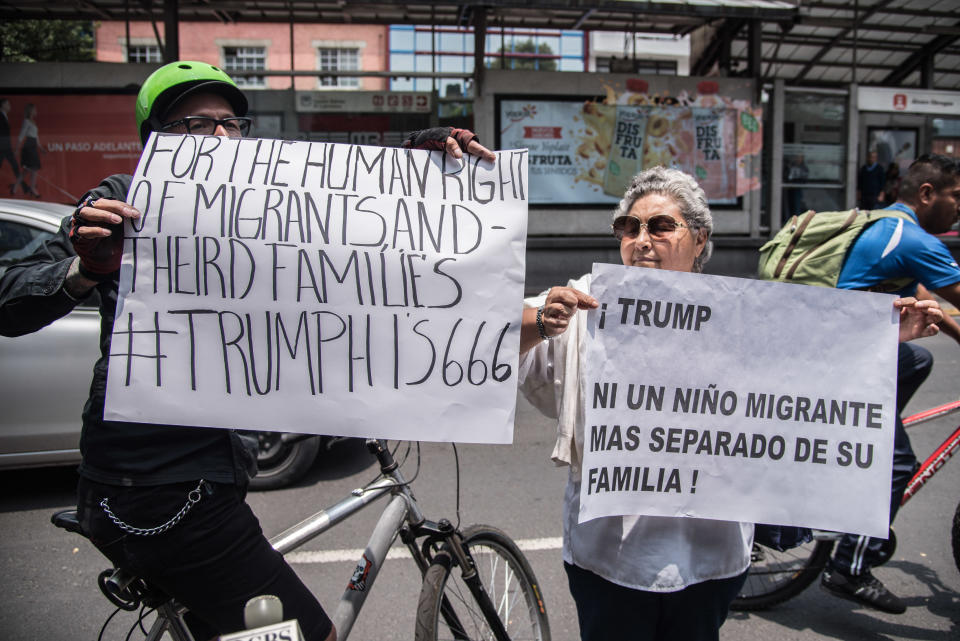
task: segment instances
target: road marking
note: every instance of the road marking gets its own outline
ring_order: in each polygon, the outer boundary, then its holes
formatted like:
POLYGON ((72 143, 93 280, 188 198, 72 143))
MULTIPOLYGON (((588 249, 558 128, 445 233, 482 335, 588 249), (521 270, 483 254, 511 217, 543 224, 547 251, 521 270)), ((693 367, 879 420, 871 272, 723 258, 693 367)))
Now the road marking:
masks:
MULTIPOLYGON (((355 562, 359 560, 365 551, 358 548, 356 549, 322 550, 312 551, 294 551, 284 556, 288 563, 295 564, 315 564, 345 562, 355 562)), ((562 537, 546 537, 545 538, 527 539, 515 541, 522 551, 556 550, 562 548, 562 537)), ((410 559, 411 555, 405 547, 394 546, 387 554, 387 559, 410 559)))

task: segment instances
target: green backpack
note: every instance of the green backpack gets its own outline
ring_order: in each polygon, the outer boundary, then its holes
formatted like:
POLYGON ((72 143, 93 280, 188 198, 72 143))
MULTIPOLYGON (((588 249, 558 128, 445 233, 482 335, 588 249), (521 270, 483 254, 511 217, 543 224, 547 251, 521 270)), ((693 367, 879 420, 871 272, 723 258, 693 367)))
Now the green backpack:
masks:
MULTIPOLYGON (((853 242, 867 226, 884 218, 898 218, 916 224, 909 214, 895 210, 875 210, 863 211, 854 209, 846 211, 820 212, 809 211, 804 214, 793 216, 775 236, 760 248, 760 258, 758 274, 760 279, 828 287, 836 287, 846 254, 853 242)), ((894 291, 910 284, 914 279, 903 278, 883 282, 870 290, 874 291, 894 291)))

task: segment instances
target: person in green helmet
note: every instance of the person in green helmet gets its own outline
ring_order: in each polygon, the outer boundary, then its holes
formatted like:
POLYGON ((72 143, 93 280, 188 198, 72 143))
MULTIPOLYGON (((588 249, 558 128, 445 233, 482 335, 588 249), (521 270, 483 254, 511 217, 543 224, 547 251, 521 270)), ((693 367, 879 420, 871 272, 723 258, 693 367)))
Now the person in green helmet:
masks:
MULTIPOLYGON (((141 576, 189 608, 189 624, 197 640, 244 629, 243 606, 253 596, 270 593, 282 599, 285 617, 297 619, 306 639, 313 641, 336 640, 336 631, 321 605, 264 537, 258 521, 244 500, 248 481, 256 471, 256 440, 231 430, 108 421, 103 417, 111 337, 116 311, 124 218, 139 218, 140 212, 124 201, 133 177, 113 174, 83 196, 73 215, 64 219, 58 232, 33 254, 0 275, 0 335, 15 336, 33 332, 66 315, 95 289, 99 294, 101 319, 100 356, 95 365, 89 397, 83 410, 78 491, 78 518, 85 534, 112 562, 141 576)), ((249 135, 248 100, 230 77, 214 65, 183 60, 160 67, 143 84, 136 102, 136 123, 144 143, 152 131, 238 137, 249 135)), ((467 130, 438 128, 412 133, 405 147, 444 149, 458 158, 465 152, 493 160, 493 155, 467 130)))

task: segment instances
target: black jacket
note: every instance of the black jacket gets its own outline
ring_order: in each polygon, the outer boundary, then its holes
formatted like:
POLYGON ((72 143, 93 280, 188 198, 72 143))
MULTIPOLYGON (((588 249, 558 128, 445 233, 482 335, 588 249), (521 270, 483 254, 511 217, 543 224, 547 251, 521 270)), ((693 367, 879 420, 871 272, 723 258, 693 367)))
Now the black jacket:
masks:
MULTIPOLYGON (((255 446, 252 439, 242 439, 232 430, 107 421, 103 419, 109 353, 118 293, 118 281, 114 278, 99 284, 101 325, 100 346, 101 355, 94 366, 89 396, 84 408, 80 447, 83 458, 79 470, 82 476, 101 483, 124 485, 154 485, 194 480, 201 478, 212 481, 243 484, 255 470, 255 446)), ((69 239, 70 216, 62 221, 58 233, 46 242, 32 255, 7 269, 0 277, 0 335, 17 336, 36 331, 69 313, 77 303, 64 292, 62 287, 70 265, 76 255, 69 239)), ((124 201, 132 178, 128 175, 115 175, 107 178, 96 188, 85 194, 81 201, 92 195, 124 201)))

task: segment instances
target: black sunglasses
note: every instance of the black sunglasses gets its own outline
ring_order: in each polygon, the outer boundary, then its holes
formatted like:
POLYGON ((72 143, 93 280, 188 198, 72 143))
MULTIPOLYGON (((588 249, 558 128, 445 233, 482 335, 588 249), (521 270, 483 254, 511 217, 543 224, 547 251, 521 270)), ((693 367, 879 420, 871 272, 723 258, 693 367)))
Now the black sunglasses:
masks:
POLYGON ((652 238, 662 240, 671 238, 680 228, 689 227, 666 214, 658 214, 650 217, 645 223, 636 217, 627 215, 617 217, 612 224, 614 235, 619 242, 625 237, 631 239, 638 237, 641 229, 645 227, 652 238))
POLYGON ((229 137, 245 137, 249 134, 252 124, 252 119, 247 117, 232 117, 221 119, 202 116, 188 116, 161 126, 161 131, 168 131, 182 126, 187 133, 195 135, 213 135, 218 126, 222 126, 229 137))

